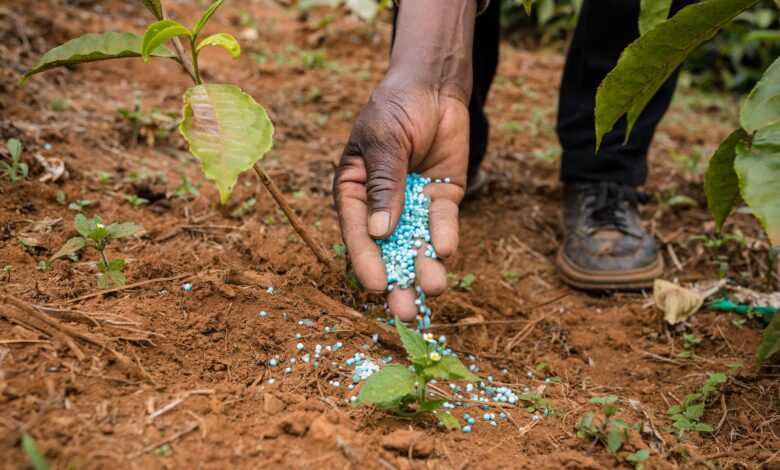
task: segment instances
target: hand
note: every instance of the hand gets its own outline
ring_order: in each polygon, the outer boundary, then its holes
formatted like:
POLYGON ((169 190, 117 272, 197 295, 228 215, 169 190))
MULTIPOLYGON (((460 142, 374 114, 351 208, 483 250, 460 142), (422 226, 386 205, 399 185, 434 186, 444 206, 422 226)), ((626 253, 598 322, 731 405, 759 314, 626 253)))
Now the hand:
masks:
MULTIPOLYGON (((426 86, 392 86, 391 79, 381 83, 357 119, 341 159, 334 183, 334 194, 343 237, 348 249, 351 262, 360 281, 369 291, 382 292, 387 288, 386 275, 380 251, 373 238, 385 238, 393 232, 402 212, 406 172, 417 172, 432 179, 450 177, 450 184, 430 183, 424 191, 431 198, 430 225, 432 243, 438 255, 445 258, 455 253, 458 243, 458 205, 464 195, 469 147, 469 116, 463 97, 426 86)), ((439 295, 447 288, 446 270, 441 261, 418 255, 416 265, 418 283, 427 295, 439 295)), ((406 321, 413 319, 417 312, 414 289, 393 289, 388 298, 391 313, 406 321)))

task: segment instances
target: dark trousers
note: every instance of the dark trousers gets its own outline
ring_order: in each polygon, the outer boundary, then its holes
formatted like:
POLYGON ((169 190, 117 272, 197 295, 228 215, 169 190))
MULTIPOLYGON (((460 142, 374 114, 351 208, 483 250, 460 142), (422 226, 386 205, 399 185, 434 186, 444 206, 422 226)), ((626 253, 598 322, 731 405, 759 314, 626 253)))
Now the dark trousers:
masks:
MULTIPOLYGON (((673 74, 650 102, 635 124, 630 140, 624 144, 626 122, 623 118, 604 139, 597 156, 595 150, 594 110, 597 87, 605 76, 615 65, 625 47, 638 37, 639 0, 584 0, 577 26, 568 53, 561 83, 556 130, 563 150, 560 176, 563 181, 610 181, 635 186, 643 184, 647 176, 647 152, 657 125, 668 108, 674 92, 678 73, 673 74)), ((489 134, 489 124, 484 108, 496 71, 499 56, 500 0, 492 0, 491 5, 476 21, 473 61, 474 65, 474 86, 469 107, 471 128, 469 176, 474 176, 486 153, 489 134)), ((674 1, 674 13, 691 0, 674 1)))

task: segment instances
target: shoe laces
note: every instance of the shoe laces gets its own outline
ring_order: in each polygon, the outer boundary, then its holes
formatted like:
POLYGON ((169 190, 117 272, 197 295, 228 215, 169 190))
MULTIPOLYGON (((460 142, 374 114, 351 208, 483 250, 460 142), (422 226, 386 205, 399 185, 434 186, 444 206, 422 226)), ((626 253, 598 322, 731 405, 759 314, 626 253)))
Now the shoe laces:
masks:
POLYGON ((584 189, 584 202, 590 220, 594 228, 610 228, 618 230, 623 233, 630 235, 634 233, 630 228, 626 203, 632 207, 636 207, 640 204, 647 204, 650 200, 650 196, 631 187, 607 181, 603 181, 598 183, 590 184, 584 189))

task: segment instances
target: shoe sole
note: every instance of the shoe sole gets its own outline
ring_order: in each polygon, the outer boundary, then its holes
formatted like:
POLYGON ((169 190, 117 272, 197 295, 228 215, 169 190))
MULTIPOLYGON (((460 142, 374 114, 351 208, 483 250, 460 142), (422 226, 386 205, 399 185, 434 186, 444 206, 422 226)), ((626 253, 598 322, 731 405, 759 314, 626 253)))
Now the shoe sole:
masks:
POLYGON ((560 277, 566 284, 579 289, 589 291, 636 290, 651 288, 654 280, 662 275, 664 271, 664 261, 659 252, 654 263, 646 267, 631 270, 607 273, 602 271, 585 270, 575 265, 564 253, 562 246, 557 253, 556 264, 560 277))

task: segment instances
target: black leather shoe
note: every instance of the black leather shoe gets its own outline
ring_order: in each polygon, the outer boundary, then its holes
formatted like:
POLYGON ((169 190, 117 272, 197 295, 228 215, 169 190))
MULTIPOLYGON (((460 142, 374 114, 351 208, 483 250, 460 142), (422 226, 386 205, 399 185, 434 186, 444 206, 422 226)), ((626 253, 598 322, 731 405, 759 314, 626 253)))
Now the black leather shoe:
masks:
POLYGON ((638 204, 646 202, 647 196, 638 192, 635 188, 610 182, 579 182, 567 184, 564 189, 563 218, 565 237, 555 262, 563 281, 575 287, 587 290, 624 290, 648 288, 652 286, 653 280, 663 274, 664 264, 655 240, 641 226, 637 208, 638 204))

